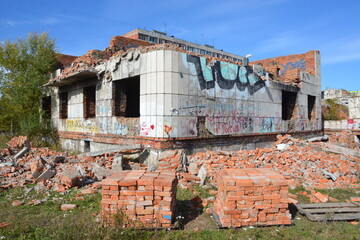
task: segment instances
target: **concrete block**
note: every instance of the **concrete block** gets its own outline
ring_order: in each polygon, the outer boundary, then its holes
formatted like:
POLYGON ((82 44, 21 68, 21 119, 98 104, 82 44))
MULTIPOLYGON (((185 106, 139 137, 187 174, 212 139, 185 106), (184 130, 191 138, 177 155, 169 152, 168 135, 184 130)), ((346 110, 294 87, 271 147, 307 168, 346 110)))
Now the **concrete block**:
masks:
POLYGON ((150 51, 150 64, 151 68, 150 71, 151 73, 156 72, 157 68, 157 55, 156 51, 152 51, 151 53, 150 51))
POLYGON ((166 128, 166 132, 164 132, 164 137, 170 137, 168 136, 172 137, 170 138, 177 137, 178 129, 177 124, 178 126, 178 117, 176 116, 171 116, 173 117, 168 116, 163 118, 164 127, 164 131, 166 128))
POLYGON ((126 60, 122 61, 122 62, 119 68, 121 72, 121 75, 120 73, 121 78, 125 78, 129 77, 130 74, 128 73, 130 73, 129 68, 129 62, 126 60))
POLYGON ((165 93, 165 73, 162 71, 158 71, 156 74, 156 93, 161 94, 165 93))
POLYGON ((197 116, 206 116, 207 107, 206 102, 207 102, 206 98, 202 96, 198 96, 197 99, 197 116))
POLYGON ((172 56, 172 51, 166 50, 164 52, 164 71, 166 71, 171 72, 172 70, 172 60, 173 58, 172 59, 173 54, 172 56))
POLYGON ((150 116, 150 132, 149 136, 152 137, 156 137, 157 125, 157 118, 159 117, 155 116, 150 116))
POLYGON ((140 75, 140 95, 144 95, 148 93, 147 84, 147 74, 142 74, 144 75, 140 75))
POLYGON ((173 108, 172 103, 172 95, 170 94, 164 94, 164 115, 166 116, 177 115, 177 112, 175 108, 173 108))
POLYGON ((256 115, 255 109, 254 102, 252 101, 247 101, 248 115, 249 116, 256 116, 255 113, 256 115))
POLYGON ((157 90, 157 76, 156 72, 152 72, 147 76, 149 77, 148 82, 150 86, 150 92, 148 93, 153 94, 158 93, 156 92, 157 90))
POLYGON ((188 115, 191 116, 197 116, 198 106, 198 97, 196 96, 189 96, 188 99, 188 115))
POLYGON ((161 116, 165 114, 164 112, 164 108, 165 102, 164 103, 165 98, 164 96, 166 95, 162 94, 156 94, 156 115, 161 116))
POLYGON ((172 72, 177 73, 179 72, 179 53, 175 51, 171 51, 172 55, 172 72))
POLYGON ((146 56, 146 73, 150 73, 151 71, 151 52, 149 52, 145 54, 146 56))
POLYGON ((148 115, 147 110, 148 109, 147 102, 147 95, 140 95, 140 115, 148 115))
POLYGON ((187 95, 179 95, 178 98, 179 104, 178 108, 180 117, 181 116, 189 116, 189 106, 190 108, 189 101, 189 96, 187 95))
POLYGON ((135 60, 137 61, 133 61, 132 64, 132 68, 133 68, 132 70, 134 75, 139 75, 141 71, 140 68, 140 60, 135 60))
POLYGON ((248 111, 246 101, 236 100, 236 112, 241 116, 247 116, 248 111))
POLYGON ((179 94, 179 89, 180 73, 178 72, 173 72, 171 75, 171 93, 175 94, 179 94))
POLYGON ((199 91, 200 91, 199 84, 197 76, 188 75, 189 79, 189 84, 188 86, 189 92, 188 94, 193 96, 197 96, 199 91))
POLYGON ((163 116, 157 116, 156 121, 156 137, 163 138, 164 136, 164 121, 163 116))
POLYGON ((184 74, 189 74, 189 64, 187 60, 187 54, 183 53, 178 53, 178 57, 179 71, 180 72, 184 74))
POLYGON ((164 50, 159 50, 154 52, 156 52, 157 63, 156 66, 157 72, 163 72, 165 68, 165 64, 164 60, 165 56, 163 55, 165 55, 164 50))
POLYGON ((172 93, 172 73, 170 72, 165 72, 164 75, 164 93, 172 93))
POLYGON ((179 94, 183 94, 188 95, 189 93, 189 75, 187 74, 179 73, 178 84, 178 92, 179 94))
POLYGON ((180 114, 180 104, 179 95, 177 94, 173 94, 171 95, 172 101, 171 99, 172 107, 173 109, 178 110, 178 114, 180 114))
POLYGON ((155 116, 157 112, 157 104, 156 99, 157 101, 156 96, 156 94, 147 95, 150 97, 148 97, 148 101, 150 104, 150 111, 148 115, 153 116, 155 116))
POLYGON ((141 54, 139 59, 140 65, 140 75, 147 73, 147 54, 145 53, 146 54, 141 54))

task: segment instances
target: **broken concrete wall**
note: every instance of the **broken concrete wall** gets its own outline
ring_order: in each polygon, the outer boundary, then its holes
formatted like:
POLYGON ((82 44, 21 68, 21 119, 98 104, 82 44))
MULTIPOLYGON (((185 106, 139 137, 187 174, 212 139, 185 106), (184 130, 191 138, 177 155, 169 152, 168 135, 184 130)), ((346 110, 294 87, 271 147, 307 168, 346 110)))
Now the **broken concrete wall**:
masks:
POLYGON ((355 130, 360 131, 360 119, 348 119, 344 120, 332 120, 324 121, 324 129, 333 130, 355 130))
POLYGON ((279 82, 266 80, 266 74, 263 70, 248 66, 241 66, 234 64, 216 61, 209 63, 206 58, 186 54, 175 51, 164 50, 149 52, 142 57, 147 64, 146 69, 141 76, 141 94, 140 98, 141 112, 140 122, 141 126, 141 135, 145 136, 167 138, 194 137, 214 135, 225 135, 295 131, 312 131, 321 129, 320 91, 321 87, 320 73, 314 70, 320 66, 319 53, 314 52, 312 62, 314 67, 310 69, 312 73, 302 72, 299 76, 302 82, 301 88, 279 82), (283 91, 291 92, 296 94, 296 109, 291 120, 282 120, 282 104, 288 104, 282 102, 283 91), (308 102, 308 95, 315 97, 315 104, 312 117, 309 121, 308 102))
MULTIPOLYGON (((235 135, 247 135, 286 132, 307 132, 321 130, 321 110, 320 105, 321 81, 319 52, 313 51, 312 57, 305 57, 313 67, 302 69, 298 74, 301 84, 286 84, 280 81, 272 81, 262 67, 246 65, 247 59, 243 59, 243 65, 189 54, 165 48, 151 47, 147 50, 141 49, 133 49, 113 55, 110 59, 92 67, 91 71, 86 70, 73 71, 58 82, 61 87, 54 87, 50 93, 54 102, 52 114, 54 125, 58 128, 63 145, 67 149, 86 151, 95 151, 113 147, 118 144, 144 144, 144 140, 155 140, 164 147, 168 139, 211 138, 216 136, 235 135), (127 116, 126 111, 115 117, 114 108, 119 106, 114 103, 114 87, 119 84, 131 83, 139 80, 139 102, 137 106, 129 104, 120 98, 119 107, 139 108, 139 116, 127 116), (84 112, 84 88, 95 86, 95 117, 85 118, 84 112), (59 93, 68 92, 68 101, 67 118, 60 118, 59 93), (309 112, 309 96, 313 97, 313 106, 309 112), (285 97, 294 95, 292 105, 285 97), (288 116, 284 119, 283 111, 289 111, 288 116)), ((173 147, 172 142, 168 141, 167 147, 173 147)), ((147 142, 146 146, 155 147, 147 142)))

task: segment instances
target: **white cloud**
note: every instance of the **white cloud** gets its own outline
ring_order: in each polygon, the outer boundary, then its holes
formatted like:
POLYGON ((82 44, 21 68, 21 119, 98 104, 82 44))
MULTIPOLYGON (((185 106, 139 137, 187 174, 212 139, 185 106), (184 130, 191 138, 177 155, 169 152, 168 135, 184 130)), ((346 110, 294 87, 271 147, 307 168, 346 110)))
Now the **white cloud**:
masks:
POLYGON ((322 63, 325 64, 335 64, 343 62, 347 62, 351 61, 360 60, 360 37, 355 38, 351 38, 347 37, 347 38, 338 39, 334 41, 328 43, 324 45, 325 46, 321 49, 322 55, 322 63))
POLYGON ((282 33, 278 33, 277 36, 267 39, 260 43, 259 45, 254 52, 254 53, 259 54, 273 52, 277 52, 275 51, 287 49, 295 46, 301 43, 303 41, 293 33, 291 32, 284 32, 282 33))
POLYGON ((18 25, 29 25, 34 24, 34 22, 27 20, 23 20, 19 21, 6 19, 4 20, 2 20, 1 23, 3 25, 7 25, 13 27, 17 26, 18 25))

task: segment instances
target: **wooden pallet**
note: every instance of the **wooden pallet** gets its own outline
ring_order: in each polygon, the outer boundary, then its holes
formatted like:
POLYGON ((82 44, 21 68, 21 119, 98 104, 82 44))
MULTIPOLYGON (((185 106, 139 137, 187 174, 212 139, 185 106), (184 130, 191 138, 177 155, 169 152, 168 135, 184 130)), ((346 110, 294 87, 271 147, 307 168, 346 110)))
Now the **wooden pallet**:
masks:
POLYGON ((352 220, 356 220, 360 219, 360 208, 359 204, 355 203, 317 203, 315 204, 297 204, 296 206, 298 210, 301 214, 306 215, 307 218, 312 221, 327 221, 327 220, 331 221, 352 220))

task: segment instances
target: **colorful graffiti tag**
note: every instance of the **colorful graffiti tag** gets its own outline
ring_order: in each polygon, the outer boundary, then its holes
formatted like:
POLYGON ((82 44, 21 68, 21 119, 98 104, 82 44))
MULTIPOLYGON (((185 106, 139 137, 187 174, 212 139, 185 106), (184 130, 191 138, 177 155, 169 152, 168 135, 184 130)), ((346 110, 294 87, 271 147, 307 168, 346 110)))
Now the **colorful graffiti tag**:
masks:
POLYGON ((216 81, 221 89, 229 90, 236 86, 238 90, 243 91, 247 89, 251 96, 261 88, 265 87, 265 82, 259 78, 259 73, 254 72, 253 68, 247 65, 243 66, 239 66, 234 64, 224 63, 217 61, 211 66, 207 66, 205 58, 201 58, 197 56, 187 55, 187 61, 194 64, 200 87, 201 90, 208 89, 213 89, 216 81))

